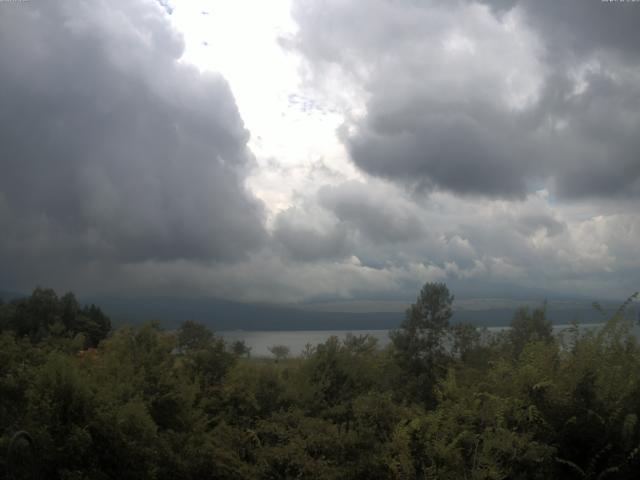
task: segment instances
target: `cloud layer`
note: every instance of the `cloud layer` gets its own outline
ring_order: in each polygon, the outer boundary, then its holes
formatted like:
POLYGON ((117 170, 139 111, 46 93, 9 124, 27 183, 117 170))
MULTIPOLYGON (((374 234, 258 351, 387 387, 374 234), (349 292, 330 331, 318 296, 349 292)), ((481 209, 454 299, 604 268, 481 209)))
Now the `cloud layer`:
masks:
POLYGON ((460 194, 519 199, 545 185, 557 196, 568 198, 640 195, 640 141, 636 133, 640 128, 640 65, 635 42, 640 16, 638 5, 595 1, 541 2, 471 2, 351 1, 295 2, 293 14, 301 29, 288 44, 303 54, 317 80, 336 71, 362 88, 365 112, 346 121, 341 135, 354 163, 367 173, 417 186, 451 191, 460 194))
MULTIPOLYGON (((254 157, 230 86, 219 73, 204 73, 186 62, 184 39, 172 26, 172 2, 149 0, 63 0, 52 2, 34 1, 0 4, 0 289, 27 290, 39 283, 86 293, 205 295, 253 301, 285 302, 344 299, 411 299, 424 281, 446 281, 458 295, 504 296, 509 294, 624 296, 640 285, 640 216, 637 212, 640 180, 640 55, 636 49, 640 8, 633 3, 520 1, 293 0, 292 15, 299 29, 279 43, 299 58, 302 87, 287 96, 289 102, 303 101, 301 112, 314 120, 280 132, 276 120, 266 131, 283 150, 294 135, 286 159, 254 157)), ((261 119, 285 113, 264 111, 267 100, 256 106, 261 119)), ((255 90, 243 101, 260 96, 261 78, 255 78, 255 90)), ((248 38, 241 57, 252 62, 248 38)), ((235 47, 231 41, 224 54, 231 57, 235 47)))
POLYGON ((0 240, 0 259, 4 274, 13 282, 49 282, 71 270, 123 264, 190 259, 207 263, 236 260, 264 242, 263 207, 243 186, 252 157, 246 146, 248 137, 226 81, 216 74, 202 74, 178 61, 184 48, 180 37, 170 26, 164 9, 154 1, 62 1, 3 5, 0 20, 0 184, 0 218, 4 231, 0 240))

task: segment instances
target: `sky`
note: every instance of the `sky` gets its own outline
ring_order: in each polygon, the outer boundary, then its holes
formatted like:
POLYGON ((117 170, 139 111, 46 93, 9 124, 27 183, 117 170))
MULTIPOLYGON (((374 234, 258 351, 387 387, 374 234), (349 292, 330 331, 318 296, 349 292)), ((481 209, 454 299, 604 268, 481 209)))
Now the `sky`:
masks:
POLYGON ((413 299, 424 282, 445 281, 459 297, 541 297, 626 298, 640 286, 640 2, 585 0, 281 0, 29 0, 0 2, 0 290, 29 291, 38 284, 85 295, 150 295, 203 296, 250 302, 289 303, 413 299))

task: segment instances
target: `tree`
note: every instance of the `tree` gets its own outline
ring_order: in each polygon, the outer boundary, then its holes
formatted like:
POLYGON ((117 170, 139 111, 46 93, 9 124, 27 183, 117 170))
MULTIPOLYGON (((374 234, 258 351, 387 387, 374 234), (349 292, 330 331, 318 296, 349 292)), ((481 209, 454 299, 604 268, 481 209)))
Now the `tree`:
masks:
POLYGON ((177 340, 179 354, 184 356, 183 360, 194 376, 199 377, 202 388, 206 390, 220 384, 224 376, 235 361, 234 355, 227 350, 224 340, 211 332, 205 325, 192 321, 185 321, 178 331, 177 340))
POLYGON ((275 356, 276 363, 289 357, 290 353, 290 348, 284 345, 274 345, 268 348, 268 349, 271 354, 275 356))
POLYGON ((27 337, 33 342, 38 342, 47 338, 72 338, 81 333, 86 340, 84 347, 96 347, 100 341, 107 337, 111 330, 111 321, 97 306, 92 305, 81 308, 75 296, 70 292, 58 298, 55 290, 37 287, 30 296, 14 300, 10 303, 0 308, 0 330, 8 329, 14 331, 19 337, 27 337))
POLYGON ((511 325, 511 329, 509 332, 509 336, 513 349, 514 356, 517 357, 522 351, 527 343, 534 342, 542 342, 549 343, 553 341, 552 324, 546 317, 546 305, 531 311, 526 307, 521 307, 515 313, 511 325))
POLYGON ((89 346, 96 347, 100 341, 106 338, 111 330, 111 320, 104 314, 100 308, 92 304, 83 308, 80 314, 75 321, 79 333, 83 333, 86 335, 89 346))
POLYGON ((181 326, 178 331, 178 348, 185 352, 205 349, 210 346, 214 336, 212 332, 204 325, 191 320, 186 320, 181 326))
POLYGON ((482 352, 481 343, 481 333, 473 324, 467 323, 458 323, 451 328, 452 334, 452 351, 463 363, 477 363, 482 352))
POLYGON ((378 340, 370 334, 359 335, 355 335, 351 333, 348 333, 343 341, 343 347, 350 352, 354 354, 372 354, 377 348, 378 340))
POLYGON ((446 342, 449 331, 449 320, 452 316, 452 306, 454 298, 444 283, 426 283, 421 290, 415 303, 406 311, 406 319, 402 322, 400 329, 393 331, 390 335, 395 353, 395 358, 403 371, 409 378, 405 379, 407 386, 417 398, 429 405, 433 405, 433 388, 437 380, 445 373, 447 361, 446 342))
POLYGON ((18 336, 28 336, 32 341, 37 342, 48 336, 50 327, 61 320, 60 304, 57 296, 54 290, 38 287, 32 292, 31 296, 19 299, 15 301, 15 307, 13 317, 9 323, 9 328, 13 329, 18 336))
POLYGON ((232 345, 231 347, 232 351, 236 356, 240 357, 245 356, 249 357, 250 355, 251 349, 252 348, 247 346, 244 340, 236 340, 232 345))

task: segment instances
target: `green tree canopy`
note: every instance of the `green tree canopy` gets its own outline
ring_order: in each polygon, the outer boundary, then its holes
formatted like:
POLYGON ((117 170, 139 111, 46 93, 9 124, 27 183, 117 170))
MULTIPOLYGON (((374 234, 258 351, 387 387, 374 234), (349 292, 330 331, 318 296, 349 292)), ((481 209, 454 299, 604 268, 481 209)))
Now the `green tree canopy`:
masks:
POLYGON ((106 338, 111 330, 111 322, 108 316, 104 314, 100 308, 94 305, 81 307, 73 293, 67 293, 60 298, 53 289, 47 289, 38 287, 27 297, 16 299, 6 304, 0 305, 0 330, 10 330, 20 337, 27 337, 35 343, 51 336, 63 336, 71 338, 81 334, 85 340, 84 347, 96 347, 101 340, 106 338))
POLYGON ((415 303, 406 310, 406 317, 399 329, 394 331, 390 334, 398 363, 404 374, 410 376, 402 380, 413 392, 416 397, 428 404, 433 404, 433 388, 436 381, 446 372, 447 358, 446 348, 449 331, 449 319, 453 316, 452 307, 454 298, 444 283, 426 283, 422 288, 415 303))
POLYGON ((268 348, 269 352, 275 357, 276 363, 289 357, 290 353, 290 348, 285 345, 274 345, 268 348))
POLYGON ((546 306, 542 307, 536 308, 531 311, 528 307, 521 307, 515 313, 510 325, 509 337, 513 347, 514 355, 519 355, 527 343, 534 342, 553 342, 553 328, 551 323, 546 317, 546 306))

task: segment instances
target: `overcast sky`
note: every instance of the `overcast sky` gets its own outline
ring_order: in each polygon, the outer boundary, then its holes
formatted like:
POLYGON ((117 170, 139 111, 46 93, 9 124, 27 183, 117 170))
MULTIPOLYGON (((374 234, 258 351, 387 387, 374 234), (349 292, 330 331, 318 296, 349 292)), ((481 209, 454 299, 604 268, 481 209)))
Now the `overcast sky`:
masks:
POLYGON ((326 300, 412 299, 425 281, 444 281, 460 296, 551 295, 622 299, 640 287, 640 2, 588 0, 484 1, 460 0, 201 0, 0 0, 0 290, 29 291, 38 284, 89 295, 201 295, 245 301, 294 302, 326 300))

